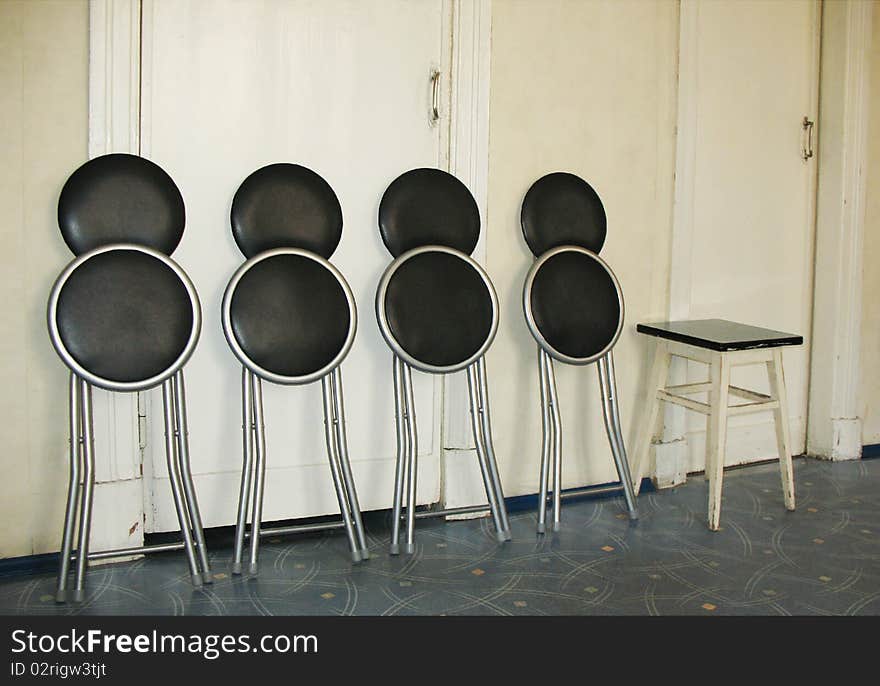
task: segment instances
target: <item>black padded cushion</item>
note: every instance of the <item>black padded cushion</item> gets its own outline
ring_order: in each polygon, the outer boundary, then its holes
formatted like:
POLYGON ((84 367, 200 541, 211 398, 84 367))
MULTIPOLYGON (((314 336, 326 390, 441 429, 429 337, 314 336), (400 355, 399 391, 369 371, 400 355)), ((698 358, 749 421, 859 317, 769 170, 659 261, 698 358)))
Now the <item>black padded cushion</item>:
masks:
POLYGON ((530 187, 523 201, 521 213, 521 223, 524 236, 530 249, 536 257, 553 248, 566 245, 573 245, 585 248, 598 254, 603 246, 606 237, 607 223, 603 205, 597 193, 586 181, 571 173, 555 172, 541 177, 530 187))
POLYGON ((421 168, 406 172, 392 182, 383 195, 379 209, 379 227, 383 242, 392 255, 396 257, 411 249, 428 245, 439 245, 453 248, 470 255, 476 246, 480 231, 480 215, 475 199, 463 183, 447 172, 437 169, 421 168))
POLYGON ((321 370, 336 357, 346 342, 351 324, 349 306, 342 286, 331 271, 318 262, 300 255, 281 254, 270 257, 254 264, 243 276, 237 284, 230 303, 230 317, 234 337, 247 356, 258 366, 279 376, 300 377, 321 370))
POLYGON ((534 279, 530 296, 531 309, 537 328, 552 348, 569 357, 583 359, 592 357, 603 351, 613 340, 620 324, 621 309, 614 281, 604 266, 592 256, 576 251, 565 251, 552 256, 540 267, 534 279))
POLYGON ((301 248, 328 258, 333 254, 341 239, 343 223, 342 209, 334 191, 320 175, 302 166, 288 163, 278 163, 261 168, 248 176, 235 193, 231 211, 231 221, 233 236, 240 250, 248 258, 270 249, 279 248, 301 248))
POLYGON ((185 285, 170 267, 155 257, 138 251, 119 249, 99 254, 85 261, 72 272, 60 291, 55 319, 64 346, 81 366, 97 376, 114 382, 133 383, 149 379, 166 371, 179 357, 186 347, 192 332, 194 311, 185 285))
POLYGON ((170 256, 181 240, 185 225, 185 209, 181 193, 169 175, 156 164, 144 158, 128 154, 109 154, 92 159, 81 166, 69 177, 61 191, 58 206, 58 222, 63 238, 73 253, 78 255, 101 246, 116 243, 132 243, 153 248, 170 256))
POLYGON ((490 292, 480 275, 472 265, 457 256, 442 252, 425 252, 413 256, 402 263, 392 275, 387 288, 384 305, 388 325, 394 338, 407 353, 417 360, 434 367, 445 367, 463 363, 483 346, 491 332, 493 308, 490 292))

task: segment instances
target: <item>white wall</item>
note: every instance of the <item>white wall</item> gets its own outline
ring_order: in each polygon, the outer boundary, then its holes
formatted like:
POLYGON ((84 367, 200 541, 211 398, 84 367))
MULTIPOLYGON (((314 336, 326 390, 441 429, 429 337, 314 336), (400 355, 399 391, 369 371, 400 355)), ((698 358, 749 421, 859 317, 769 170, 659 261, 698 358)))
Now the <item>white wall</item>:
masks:
POLYGON ((0 394, 0 497, 0 558, 58 550, 67 472, 66 372, 49 344, 45 323, 46 298, 55 276, 71 257, 57 230, 56 211, 58 193, 71 170, 85 159, 87 146, 88 9, 86 0, 0 2, 0 161, 0 247, 0 293, 0 321, 4 321, 0 352, 0 376, 5 384, 0 394))
MULTIPOLYGON (((530 184, 545 173, 564 169, 585 177, 602 197, 608 219, 608 236, 602 255, 616 272, 624 288, 627 324, 615 352, 625 438, 633 442, 650 352, 645 340, 634 332, 635 321, 664 319, 667 310, 676 101, 677 4, 672 2, 583 2, 552 0, 541 2, 493 2, 490 114, 490 157, 487 264, 501 302, 501 325, 488 359, 495 445, 506 496, 537 492, 541 434, 536 345, 524 323, 521 302, 522 281, 533 260, 522 237, 519 219, 521 201, 530 184)), ((562 410, 564 487, 617 480, 602 422, 595 365, 584 368, 556 365, 562 410)))
POLYGON ((874 0, 873 38, 870 68, 870 115, 868 137, 867 199, 864 238, 861 357, 860 415, 862 419, 862 444, 867 445, 880 443, 880 308, 877 303, 880 296, 880 1, 874 0))
MULTIPOLYGON (((635 321, 664 318, 668 310, 676 111, 677 3, 669 1, 499 0, 493 1, 489 206, 486 219, 488 268, 502 301, 501 328, 488 358, 496 448, 507 495, 536 492, 541 435, 535 345, 523 324, 520 286, 532 259, 520 235, 519 204, 530 183, 548 171, 566 169, 586 177, 602 196, 609 219, 609 235, 603 254, 620 277, 626 298, 627 326, 616 351, 624 430, 629 443, 635 437, 649 355, 647 342, 633 332, 635 321)), ((44 322, 45 299, 56 273, 71 258, 57 231, 55 213, 58 193, 68 173, 86 158, 88 118, 88 0, 0 1, 0 159, 4 160, 0 181, 3 298, 0 313, 5 324, 0 372, 8 384, 0 394, 0 522, 0 557, 57 550, 67 469, 65 371, 49 345, 44 322)), ((566 485, 606 482, 615 478, 600 413, 595 369, 560 368, 558 375, 563 410, 566 485)), ((863 365, 866 442, 880 442, 880 318, 872 297, 880 288, 880 269, 873 268, 880 255, 880 106, 873 107, 865 270, 863 365)), ((873 103, 880 103, 880 39, 874 44, 873 103)))

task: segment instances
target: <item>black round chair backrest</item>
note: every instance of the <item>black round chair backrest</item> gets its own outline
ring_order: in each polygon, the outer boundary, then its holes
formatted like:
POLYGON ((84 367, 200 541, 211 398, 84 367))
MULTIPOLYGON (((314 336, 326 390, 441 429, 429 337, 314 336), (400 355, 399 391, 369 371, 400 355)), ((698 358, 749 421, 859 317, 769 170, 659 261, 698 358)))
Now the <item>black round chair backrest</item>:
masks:
POLYGON ((114 390, 141 390, 157 385, 172 375, 185 363, 197 341, 201 321, 200 308, 194 288, 178 266, 163 254, 140 246, 129 245, 99 248, 82 256, 70 264, 57 281, 49 300, 49 322, 50 336, 60 356, 74 372, 97 386, 114 390))
POLYGON ((90 160, 74 171, 63 186, 58 203, 58 222, 63 238, 74 254, 79 255, 101 246, 121 243, 143 245, 168 255, 173 252, 181 240, 185 225, 185 210, 182 195, 171 177, 156 164, 144 158, 128 154, 108 154, 90 160))
POLYGON ((303 166, 287 163, 277 163, 259 169, 248 176, 236 191, 232 204, 231 221, 233 236, 241 252, 248 258, 274 248, 302 248, 329 259, 341 240, 343 222, 342 208, 333 189, 320 175, 303 166))
POLYGON ((305 383, 325 375, 341 362, 351 345, 356 327, 356 309, 349 287, 337 270, 326 260, 308 251, 297 249, 276 249, 262 253, 244 263, 229 282, 223 302, 223 320, 224 332, 232 350, 243 364, 263 378, 283 384, 305 383))
POLYGON ((613 347, 623 329, 624 305, 620 286, 610 268, 595 254, 583 248, 570 246, 552 249, 535 262, 526 279, 524 290, 524 308, 527 322, 534 337, 547 352, 560 361, 576 364, 586 364, 597 359, 613 347))
POLYGON ((480 234, 480 220, 479 211, 474 197, 463 183, 449 173, 438 169, 420 168, 406 172, 393 181, 386 190, 380 202, 378 222, 383 242, 393 256, 397 257, 410 250, 427 245, 439 245, 453 248, 469 255, 473 252, 480 234))
POLYGON ((422 371, 445 372, 464 368, 485 352, 494 337, 497 327, 497 298, 484 271, 467 255, 449 248, 427 247, 406 253, 391 264, 383 276, 377 294, 377 316, 383 336, 398 356, 422 371))
POLYGON ((525 195, 521 211, 521 225, 526 242, 534 255, 539 256, 553 248, 564 245, 577 245, 598 254, 601 250, 606 237, 607 223, 603 205, 596 191, 585 181, 576 175, 565 172, 554 172, 546 175, 534 182, 525 195))

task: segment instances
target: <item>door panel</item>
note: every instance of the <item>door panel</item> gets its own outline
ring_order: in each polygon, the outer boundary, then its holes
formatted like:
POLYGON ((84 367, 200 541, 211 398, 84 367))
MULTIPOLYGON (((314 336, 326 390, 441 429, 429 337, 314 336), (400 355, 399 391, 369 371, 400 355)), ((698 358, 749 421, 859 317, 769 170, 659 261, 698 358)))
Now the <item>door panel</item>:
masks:
MULTIPOLYGON (((698 2, 697 89, 697 117, 690 318, 721 317, 804 335, 806 345, 783 352, 794 453, 804 451, 810 339, 815 178, 815 159, 804 162, 802 117, 816 115, 818 10, 816 2, 698 2)), ((732 418, 728 430, 727 464, 737 464, 775 456, 775 440, 769 413, 732 418)), ((689 412, 690 472, 704 468, 705 420, 689 412)), ((731 383, 767 392, 769 387, 763 367, 734 368, 731 383)), ((694 382, 706 378, 705 366, 692 364, 688 374, 694 382)))
MULTIPOLYGON (((233 523, 241 465, 240 367, 222 337, 219 306, 226 283, 243 258, 230 235, 229 214, 233 193, 247 174, 266 164, 282 161, 301 163, 323 175, 338 194, 344 213, 343 241, 332 258, 352 286, 358 306, 358 335, 343 368, 350 453, 363 509, 389 507, 396 450, 390 355, 374 320, 374 294, 380 275, 391 259, 381 242, 376 225, 379 198, 390 181, 408 168, 438 165, 438 127, 429 126, 429 72, 440 63, 442 0, 321 2, 188 2, 156 0, 144 4, 144 57, 142 106, 143 154, 163 166, 178 183, 186 201, 188 229, 174 257, 192 277, 201 298, 204 317, 201 341, 186 370, 193 469, 206 527, 233 523)), ((320 384, 284 388, 264 382, 268 473, 264 517, 266 521, 338 512, 325 451, 320 384)), ((439 496, 439 378, 415 374, 420 450, 418 502, 435 502, 439 496)), ((177 529, 164 463, 160 392, 153 391, 148 411, 149 439, 154 472, 148 530, 177 529)))

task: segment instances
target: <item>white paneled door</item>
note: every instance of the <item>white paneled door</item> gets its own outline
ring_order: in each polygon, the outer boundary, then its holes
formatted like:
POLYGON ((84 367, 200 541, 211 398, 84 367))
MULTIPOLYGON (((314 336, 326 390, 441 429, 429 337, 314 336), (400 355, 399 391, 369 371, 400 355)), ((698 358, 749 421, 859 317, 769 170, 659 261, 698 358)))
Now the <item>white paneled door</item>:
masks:
MULTIPOLYGON (((380 336, 374 317, 374 289, 389 259, 376 226, 379 197, 392 179, 412 167, 440 165, 440 127, 431 123, 430 72, 441 64, 443 0, 300 0, 259 2, 148 0, 143 3, 142 153, 165 168, 179 184, 186 202, 188 228, 174 257, 194 279, 205 316, 200 344, 186 369, 193 471, 206 527, 233 524, 241 467, 240 367, 223 339, 219 307, 226 282, 243 259, 230 234, 229 213, 234 191, 249 173, 266 164, 285 161, 302 164, 320 173, 336 191, 344 212, 343 238, 332 260, 350 282, 357 300, 360 329, 343 368, 351 459, 363 509, 389 507, 396 450, 390 353, 380 336)), ((320 384, 282 388, 264 382, 268 467, 264 520, 268 521, 333 513, 338 511, 324 446, 320 384)), ((439 499, 439 380, 419 374, 415 380, 420 444, 419 503, 439 499)), ((178 528, 164 469, 161 398, 154 393, 149 397, 147 441, 154 473, 145 475, 148 532, 178 528)))
MULTIPOLYGON (((724 318, 804 335, 806 345, 784 351, 784 366, 788 395, 793 449, 796 455, 804 451, 809 373, 816 157, 804 159, 811 132, 803 126, 804 116, 815 123, 817 110, 819 2, 766 2, 762 0, 715 2, 690 0, 682 5, 682 38, 680 128, 679 154, 689 156, 691 167, 679 160, 679 170, 686 171, 677 182, 690 186, 678 189, 676 214, 678 238, 674 250, 689 257, 673 266, 673 294, 676 280, 689 279, 689 318, 724 318)), ((728 427, 727 465, 774 457, 776 446, 769 413, 735 418, 728 427)), ((689 472, 703 469, 705 420, 688 412, 689 472)), ((768 391, 765 368, 734 368, 733 384, 768 391)), ((706 380, 705 366, 694 365, 689 374, 692 381, 706 380)))

